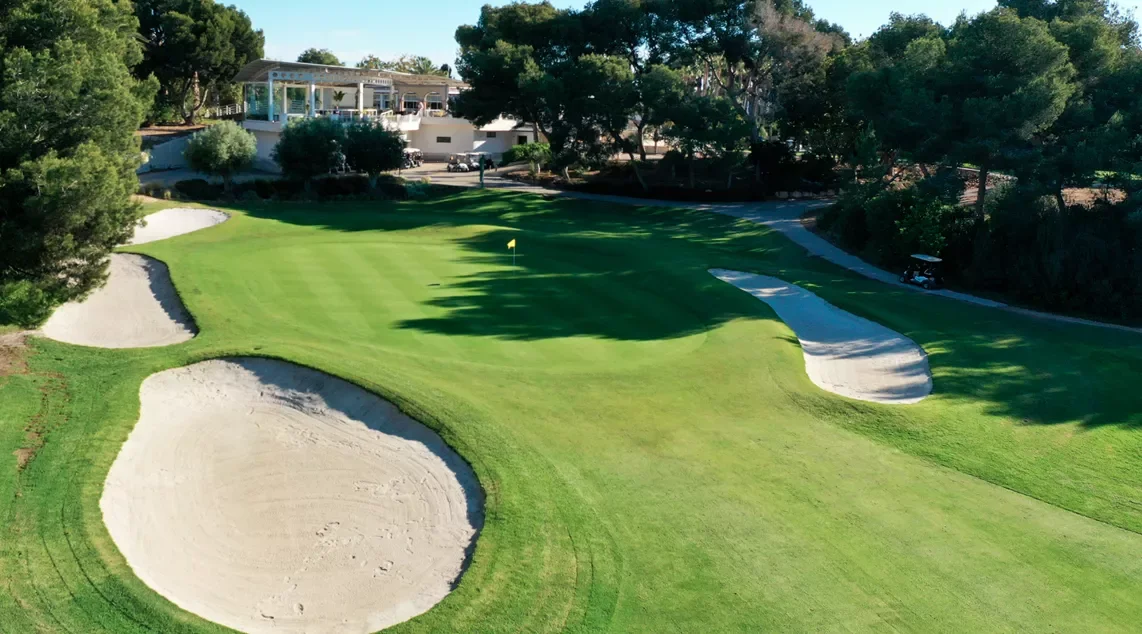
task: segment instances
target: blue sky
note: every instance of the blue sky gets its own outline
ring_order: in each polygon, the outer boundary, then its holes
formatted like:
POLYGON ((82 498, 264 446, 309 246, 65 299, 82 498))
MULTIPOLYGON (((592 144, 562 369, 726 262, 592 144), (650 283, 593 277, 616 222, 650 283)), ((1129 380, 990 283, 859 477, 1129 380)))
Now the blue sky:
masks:
MULTIPOLYGON (((266 33, 266 57, 291 60, 308 47, 328 48, 351 65, 369 53, 387 59, 404 53, 428 56, 438 63, 452 63, 457 51, 453 36, 458 25, 475 23, 483 4, 503 5, 508 3, 501 0, 343 0, 334 3, 288 2, 268 0, 229 0, 247 12, 257 27, 266 33)), ((809 0, 817 15, 842 25, 855 36, 867 36, 887 20, 893 10, 903 13, 926 13, 940 22, 949 23, 961 12, 976 13, 995 6, 995 0, 863 0, 809 0)), ((562 7, 582 7, 587 0, 553 0, 553 4, 562 7)), ((1126 9, 1137 9, 1142 0, 1126 0, 1119 3, 1126 9)))

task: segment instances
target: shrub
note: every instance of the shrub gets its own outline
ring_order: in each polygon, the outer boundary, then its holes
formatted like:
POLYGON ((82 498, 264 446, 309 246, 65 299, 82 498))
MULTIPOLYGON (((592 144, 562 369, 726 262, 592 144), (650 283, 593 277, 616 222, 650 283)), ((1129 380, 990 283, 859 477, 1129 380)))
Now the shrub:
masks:
POLYGON ((504 165, 523 161, 527 161, 530 165, 532 171, 542 170, 543 165, 550 163, 552 160, 552 155, 550 145, 546 143, 527 143, 512 147, 503 154, 502 162, 504 165))
POLYGON ((216 200, 221 197, 225 192, 224 186, 216 184, 212 184, 203 179, 190 179, 176 182, 175 188, 181 197, 192 200, 216 200))
POLYGON ((312 179, 340 168, 344 162, 344 151, 346 139, 346 127, 336 120, 325 118, 309 118, 297 120, 287 125, 283 130, 279 141, 273 151, 272 157, 287 177, 305 182, 307 190, 312 179))
POLYGON ((32 328, 40 325, 49 317, 56 302, 51 295, 31 281, 24 280, 0 284, 0 324, 13 324, 26 328, 32 328))
POLYGON ((344 152, 347 163, 351 169, 368 174, 370 188, 375 187, 380 172, 392 171, 401 167, 403 160, 404 141, 397 132, 387 130, 380 123, 361 122, 349 126, 346 131, 345 148, 344 152))
POLYGON ((209 127, 191 138, 184 153, 189 166, 198 172, 221 177, 227 190, 231 188, 233 175, 250 167, 255 159, 257 152, 256 137, 233 121, 225 121, 209 127))

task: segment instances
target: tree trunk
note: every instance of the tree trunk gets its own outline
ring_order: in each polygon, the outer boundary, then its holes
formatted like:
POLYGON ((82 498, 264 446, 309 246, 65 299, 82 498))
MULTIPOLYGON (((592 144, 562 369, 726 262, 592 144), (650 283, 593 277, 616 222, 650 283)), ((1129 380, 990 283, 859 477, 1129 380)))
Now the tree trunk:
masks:
POLYGON ((645 125, 641 120, 636 129, 636 140, 638 144, 638 148, 640 160, 645 161, 647 160, 647 156, 645 148, 644 137, 644 129, 645 125))
POLYGON ((633 170, 637 180, 642 188, 643 192, 649 191, 649 188, 642 175, 639 169, 638 161, 632 160, 632 164, 633 170))
POLYGON ((1067 210, 1067 207, 1063 193, 1063 189, 1061 185, 1056 188, 1055 195, 1056 200, 1058 207, 1060 215, 1067 210))
POLYGON ((690 156, 688 163, 689 181, 690 188, 693 189, 695 188, 695 160, 693 156, 690 156))
POLYGON ((989 176, 989 167, 984 163, 980 168, 979 173, 979 182, 977 199, 975 205, 975 214, 977 222, 982 226, 985 219, 985 202, 987 190, 987 180, 989 176))
POLYGON ((368 178, 370 190, 375 190, 377 185, 378 179, 378 174, 370 173, 368 178))
POLYGON ((569 166, 563 166, 561 171, 564 179, 569 183, 570 179, 569 170, 569 166))

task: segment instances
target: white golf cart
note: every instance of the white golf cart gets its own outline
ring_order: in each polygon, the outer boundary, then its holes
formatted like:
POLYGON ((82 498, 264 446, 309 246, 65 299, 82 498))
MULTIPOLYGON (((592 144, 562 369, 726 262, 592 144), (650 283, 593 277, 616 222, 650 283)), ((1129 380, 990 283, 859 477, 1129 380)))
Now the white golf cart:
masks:
POLYGON ((900 278, 900 282, 916 285, 928 290, 936 289, 943 286, 943 276, 941 270, 942 259, 937 257, 923 254, 912 254, 912 260, 900 278))

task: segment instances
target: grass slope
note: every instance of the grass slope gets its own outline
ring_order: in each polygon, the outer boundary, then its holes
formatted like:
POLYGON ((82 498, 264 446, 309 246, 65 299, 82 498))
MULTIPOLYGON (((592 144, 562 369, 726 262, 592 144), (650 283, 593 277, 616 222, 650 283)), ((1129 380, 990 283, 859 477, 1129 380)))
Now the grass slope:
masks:
POLYGON ((278 356, 346 377, 389 398, 440 432, 475 468, 487 493, 487 521, 471 566, 457 590, 434 610, 392 631, 547 631, 682 632, 908 630, 935 631, 1130 631, 1142 618, 1142 439, 1140 398, 1132 391, 1142 364, 1142 338, 1082 327, 1058 325, 895 289, 853 276, 813 258, 763 227, 698 212, 628 208, 483 191, 413 204, 252 206, 219 227, 137 249, 164 260, 203 333, 194 341, 168 349, 97 351, 36 339, 28 373, 0 379, 0 454, 37 447, 26 469, 0 468, 0 582, 0 629, 22 632, 207 632, 221 630, 178 610, 135 580, 107 535, 97 507, 104 476, 137 416, 139 383, 154 371, 230 353, 278 356), (823 392, 808 382, 796 339, 764 304, 706 274, 712 266, 777 275, 912 337, 929 352, 937 392, 920 405, 897 407, 854 402, 823 392), (505 244, 519 240, 519 266, 513 267, 505 244), (28 420, 44 431, 29 441, 28 420))

